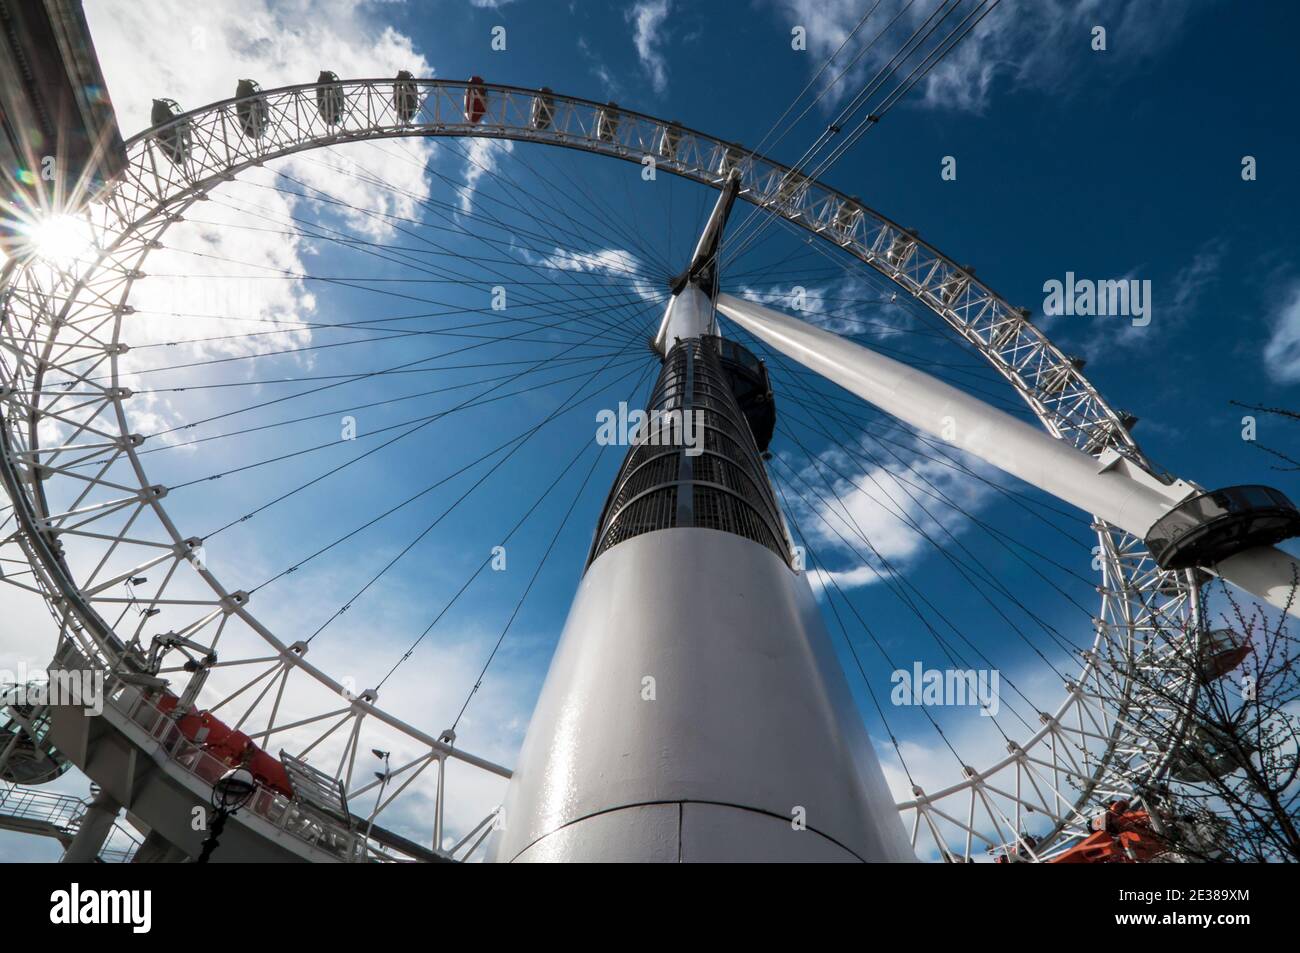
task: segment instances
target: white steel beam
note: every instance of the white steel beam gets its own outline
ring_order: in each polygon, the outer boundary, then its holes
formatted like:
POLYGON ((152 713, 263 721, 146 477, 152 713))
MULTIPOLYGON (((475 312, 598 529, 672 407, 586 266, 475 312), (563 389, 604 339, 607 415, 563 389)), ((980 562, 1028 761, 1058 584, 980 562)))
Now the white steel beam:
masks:
MULTIPOLYGON (((964 450, 998 468, 1138 537, 1145 537, 1153 524, 1176 504, 1201 491, 1196 485, 1179 479, 1167 484, 1117 455, 1093 457, 1035 427, 917 369, 793 317, 755 303, 723 294, 717 298, 717 310, 775 349, 909 425, 964 450)), ((1275 606, 1285 607, 1295 579, 1300 578, 1300 562, 1275 547, 1256 547, 1225 560, 1212 568, 1218 575, 1275 606)), ((1291 605, 1290 612, 1300 618, 1300 605, 1291 605)))

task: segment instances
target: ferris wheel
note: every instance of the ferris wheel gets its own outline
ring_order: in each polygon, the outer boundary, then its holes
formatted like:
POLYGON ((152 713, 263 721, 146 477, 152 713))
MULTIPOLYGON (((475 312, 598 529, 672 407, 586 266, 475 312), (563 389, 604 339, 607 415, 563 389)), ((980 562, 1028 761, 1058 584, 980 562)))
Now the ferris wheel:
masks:
MULTIPOLYGON (((3 476, 10 501, 0 553, 5 581, 42 597, 55 621, 54 669, 103 672, 109 701, 97 722, 68 708, 37 713, 42 740, 175 844, 196 839, 177 804, 202 804, 236 762, 253 772, 256 790, 221 842, 244 858, 338 861, 470 859, 497 825, 509 767, 460 747, 455 725, 429 724, 386 707, 382 680, 360 684, 346 676, 346 648, 321 652, 300 605, 229 580, 204 523, 204 496, 254 464, 237 462, 182 482, 157 477, 159 456, 271 427, 248 410, 282 406, 274 392, 204 417, 233 423, 225 434, 196 436, 195 421, 144 429, 161 396, 139 385, 153 369, 197 375, 226 356, 163 366, 156 337, 136 349, 142 312, 131 301, 173 229, 200 219, 241 173, 303 154, 331 176, 330 150, 363 142, 384 150, 407 141, 510 142, 614 158, 736 197, 838 278, 868 283, 884 304, 924 315, 937 340, 982 361, 980 386, 1051 438, 1108 470, 1155 474, 1130 432, 1132 418, 1111 408, 1082 373, 1083 362, 1060 351, 1034 324, 961 265, 857 199, 757 153, 673 122, 545 90, 412 77, 347 81, 323 72, 317 82, 265 91, 243 80, 235 98, 185 112, 169 101, 156 101, 153 127, 129 141, 127 170, 63 229, 77 238, 75 251, 11 260, 3 273, 3 476)), ((911 791, 897 803, 912 849, 927 859, 970 860, 990 854, 1049 861, 1087 834, 1089 819, 1110 800, 1141 795, 1177 769, 1186 745, 1186 712, 1166 700, 1192 697, 1203 630, 1200 569, 1157 560, 1142 536, 1100 517, 1079 566, 1096 592, 1082 643, 1042 626, 1057 651, 1047 671, 1073 660, 1050 706, 1019 692, 1020 724, 993 720, 1002 754, 969 761, 955 749, 951 783, 925 786, 906 769, 911 791), (1133 675, 1140 666, 1165 680, 1160 692, 1133 675)), ((634 396, 651 361, 644 333, 670 298, 670 287, 637 267, 578 249, 557 262, 531 250, 579 227, 559 190, 538 190, 511 210, 537 213, 536 234, 497 237, 457 256, 482 260, 477 283, 492 288, 491 268, 508 260, 542 274, 522 311, 486 309, 459 327, 458 362, 447 366, 413 353, 380 366, 296 378, 294 394, 338 395, 327 410, 296 413, 299 422, 396 399, 367 391, 350 405, 342 390, 442 369, 491 368, 490 389, 451 397, 452 407, 396 421, 306 482, 312 487, 466 406, 480 406, 559 369, 574 392, 554 409, 493 438, 480 460, 492 468, 593 393, 582 388, 608 370, 621 375, 600 380, 634 396), (556 344, 544 362, 510 351, 494 362, 473 353, 505 341, 556 344)), ((815 532, 801 519, 828 509, 777 445, 771 464, 787 529, 771 522, 776 548, 801 547, 832 611, 850 604, 817 547, 853 526, 847 514, 815 532)), ((740 292, 717 305, 762 357, 778 404, 824 368, 792 359, 761 300, 740 292)), ((313 224, 311 238, 407 265, 416 259, 346 230, 313 224)), ((266 486, 222 532, 273 505, 299 505, 305 487, 266 486)), ((292 334, 314 328, 262 319, 272 350, 329 347, 292 334)), ((997 483, 936 441, 906 436, 966 480, 997 483)), ((347 579, 331 624, 380 585, 368 566, 347 579)), ((414 348, 426 333, 392 319, 350 325, 414 348)), ((864 407, 850 388, 826 404, 828 421, 851 426, 864 407)), ((377 503, 378 514, 336 534, 349 539, 428 491, 377 503)), ((983 599, 1018 601, 1018 594, 989 573, 970 577, 983 599)), ((603 214, 608 245, 637 240, 635 224, 603 214)), ((877 552, 871 561, 914 606, 909 583, 877 552)), ((300 195, 340 207, 326 186, 297 182, 300 195)), ((436 257, 418 258, 426 281, 451 281, 436 257)), ((334 543, 334 536, 273 578, 286 579, 334 543)), ((1039 499, 1016 503, 1045 525, 1055 517, 1039 499)), ((981 655, 948 636, 940 643, 950 658, 981 655)), ((397 533, 386 543, 395 561, 417 542, 397 533)), ((587 203, 578 173, 562 189, 574 203, 587 203)), ((853 320, 840 311, 826 327, 851 337, 853 320)), ((261 464, 313 452, 323 444, 271 453, 261 464)), ((296 227, 262 218, 254 228, 296 227)), ((23 757, 10 743, 0 763, 23 757)), ((752 284, 776 273, 767 263, 752 284)))

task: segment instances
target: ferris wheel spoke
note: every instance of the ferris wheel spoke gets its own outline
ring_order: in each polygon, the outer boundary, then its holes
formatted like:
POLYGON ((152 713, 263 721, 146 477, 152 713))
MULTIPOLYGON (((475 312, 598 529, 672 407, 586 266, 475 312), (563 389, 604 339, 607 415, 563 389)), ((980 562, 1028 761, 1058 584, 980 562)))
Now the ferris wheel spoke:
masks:
MULTIPOLYGON (((593 234, 615 244, 626 242, 637 248, 650 260, 656 257, 631 230, 624 231, 622 239, 610 235, 608 228, 619 228, 619 216, 612 214, 603 218, 589 213, 585 223, 577 223, 568 212, 551 205, 520 186, 512 179, 474 159, 453 144, 450 149, 491 180, 500 184, 505 192, 523 196, 536 204, 540 212, 529 211, 529 202, 506 205, 505 201, 463 181, 459 181, 429 166, 427 170, 462 196, 468 195, 488 201, 512 213, 524 214, 540 226, 547 227, 547 241, 554 241, 556 231, 564 232, 577 241, 584 242, 593 234), (559 226, 547 212, 548 208, 557 211, 575 224, 577 231, 568 231, 559 226)), ((661 258, 659 280, 666 278, 670 269, 661 258)), ((547 186, 547 178, 539 175, 538 180, 547 186)), ((376 150, 387 153, 385 149, 372 143, 376 150)), ((527 166, 526 160, 519 156, 518 161, 527 166)), ((488 215, 500 225, 500 220, 488 215)), ((542 237, 534 233, 528 237, 542 237)), ((455 211, 464 212, 463 208, 455 211)))
MULTIPOLYGON (((446 418, 462 411, 517 396, 531 394, 544 387, 590 377, 584 372, 488 398, 481 395, 470 402, 466 402, 448 410, 408 419, 370 430, 354 439, 368 439, 408 427, 417 428, 446 418)), ((340 440, 331 440, 301 449, 281 454, 253 463, 231 468, 173 485, 168 489, 173 491, 273 464, 299 458, 307 454, 340 446, 340 440)), ((630 363, 643 364, 643 359, 636 358, 618 363, 615 367, 625 366, 630 363)), ((394 443, 415 431, 409 430, 393 439, 394 443)), ((517 380, 519 375, 507 375, 503 380, 517 380)))
MULTIPOLYGON (((1063 595, 1073 600, 1016 551, 1011 544, 1024 548, 1038 559, 1056 566, 1091 588, 1091 583, 1057 563, 1033 547, 995 529, 958 503, 923 473, 889 446, 898 442, 875 439, 877 446, 925 486, 919 485, 891 468, 869 451, 863 439, 865 431, 857 432, 835 413, 825 414, 823 406, 821 415, 839 423, 843 436, 838 438, 824 426, 815 412, 798 421, 821 433, 836 449, 858 464, 867 475, 879 470, 887 471, 920 510, 971 558, 971 566, 993 586, 1018 605, 1019 601, 994 577, 980 569, 978 560, 915 495, 914 490, 940 503, 980 529, 1033 572, 1063 595)), ((800 448, 819 465, 830 468, 838 479, 856 487, 859 491, 870 494, 856 479, 823 460, 819 460, 800 443, 800 448)), ((1048 625, 1045 630, 1065 649, 1077 651, 1079 646, 1068 646, 1060 642, 1060 633, 1048 625)), ((935 462, 938 458, 913 449, 922 462, 935 462)), ((1075 606, 1091 618, 1091 613, 1076 602, 1075 606)), ((1028 613, 1040 625, 1047 625, 1032 613, 1028 613)), ((791 439, 798 444, 798 437, 791 433, 791 439)))
MULTIPOLYGON (((920 606, 924 605, 954 635, 987 661, 987 657, 971 642, 968 637, 893 565, 875 546, 846 509, 837 514, 837 519, 844 522, 870 551, 870 555, 861 551, 826 518, 823 511, 832 509, 831 505, 818 489, 808 484, 806 480, 785 461, 781 461, 786 470, 794 479, 808 487, 818 503, 812 504, 793 484, 787 483, 787 488, 808 507, 818 506, 811 510, 846 548, 914 614, 955 668, 965 670, 973 669, 961 655, 960 651, 927 620, 920 606), (885 572, 875 569, 878 562, 885 572)), ((1032 729, 1031 725, 1015 707, 1004 700, 1002 704, 1026 727, 1032 729)), ((996 715, 990 714, 989 720, 1007 742, 1011 741, 998 722, 996 715)), ((1003 680, 1037 712, 1033 705, 1015 685, 1013 681, 1003 676, 1003 680)), ((825 478, 818 472, 824 483, 825 478)))
MULTIPOLYGON (((560 205, 545 205, 573 224, 579 236, 594 231, 615 246, 621 244, 634 249, 648 262, 654 261, 660 281, 670 276, 674 269, 662 251, 652 248, 635 228, 624 222, 623 217, 599 195, 552 160, 543 150, 538 156, 554 171, 564 179, 564 185, 576 191, 585 200, 579 203, 565 202, 567 196, 559 185, 551 181, 551 177, 540 172, 521 155, 517 157, 518 161, 560 205), (579 221, 566 209, 565 205, 586 212, 584 221, 579 221), (612 235, 604 229, 613 230, 612 235)), ((519 185, 512 177, 504 176, 510 185, 526 198, 537 198, 519 185)), ((500 181, 503 177, 493 169, 494 176, 500 181)))
MULTIPOLYGON (((260 402, 231 411, 227 411, 180 426, 157 432, 152 436, 159 436, 205 423, 311 395, 381 375, 410 369, 428 362, 478 349, 490 343, 499 343, 503 341, 517 341, 533 331, 530 327, 510 335, 505 335, 490 342, 467 345, 427 357, 389 366, 376 371, 365 372, 349 376, 341 380, 282 397, 260 402)), ((581 345, 572 345, 571 350, 581 345)))
MULTIPOLYGON (((511 378, 510 373, 421 391, 403 396, 348 406, 248 427, 143 450, 139 452, 140 456, 168 451, 210 442, 238 437, 286 426, 326 419, 335 418, 362 410, 404 402, 511 378)), ((555 366, 588 363, 607 357, 616 356, 618 352, 612 351, 574 357, 553 359, 549 364, 555 366)), ((505 362, 490 362, 481 366, 500 367, 536 363, 532 361, 517 360, 505 362)), ((529 389, 514 394, 531 393, 529 389)), ((367 436, 372 435, 377 431, 367 431, 367 436)), ((421 417, 407 422, 425 419, 421 417)))
MULTIPOLYGON (((864 450, 868 459, 864 462, 848 444, 836 444, 833 437, 827 433, 838 450, 863 465, 863 471, 869 475, 877 471, 887 472, 921 514, 916 519, 907 515, 908 506, 893 498, 889 490, 872 477, 876 489, 890 499, 890 506, 883 507, 902 521, 949 562, 977 593, 1056 675, 1061 674, 1024 633, 992 600, 984 587, 988 587, 1025 613, 1057 647, 1067 652, 1078 652, 1081 647, 1068 643, 1059 631, 1026 606, 991 572, 984 567, 978 557, 948 529, 945 520, 930 510, 913 490, 928 496, 976 526, 984 525, 917 470, 897 459, 926 485, 921 487, 864 450), (966 558, 959 560, 923 527, 922 519, 931 521, 956 549, 960 549, 966 558)), ((872 493, 855 478, 813 454, 791 433, 791 437, 814 466, 829 469, 836 478, 870 497, 872 493)), ((1075 602, 1076 606, 1091 620, 1091 613, 1075 602)))
MULTIPOLYGON (((448 211, 443 211, 438 203, 407 192, 408 198, 446 223, 444 230, 502 252, 518 267, 530 268, 530 263, 517 258, 510 252, 519 249, 545 256, 551 252, 546 246, 519 244, 521 230, 484 211, 478 212, 476 216, 501 232, 509 238, 492 240, 480 232, 468 230, 463 219, 462 210, 447 206, 448 211)), ((407 227, 408 222, 416 227, 428 229, 427 223, 390 216, 364 209, 355 209, 358 213, 384 221, 401 233, 441 251, 445 248, 407 227), (392 224, 394 217, 402 224, 392 224)), ((309 189, 322 201, 354 209, 351 205, 316 187, 308 185, 282 173, 284 177, 305 189, 309 189)), ((552 235, 541 235, 523 230, 523 237, 543 240, 552 249, 569 250, 565 241, 552 235)), ((594 264, 601 261, 585 250, 574 248, 571 253, 579 264, 588 261, 594 264)), ((643 278, 649 277, 625 266, 611 269, 617 273, 643 278)), ((525 207, 511 210, 541 221, 525 207)), ((385 184, 374 180, 371 184, 385 184)))
MULTIPOLYGON (((463 472, 479 462, 484 462, 499 451, 509 447, 503 455, 459 497, 444 509, 391 560, 368 581, 305 640, 308 644, 363 595, 435 527, 490 478, 497 470, 546 425, 583 402, 581 398, 582 390, 600 374, 599 370, 579 386, 569 398, 539 423, 506 444, 501 445, 457 472, 463 472)), ((448 478, 444 478, 370 522, 367 526, 383 518, 437 486, 445 483, 448 478)), ((308 557, 313 559, 359 532, 358 528, 308 557)), ((259 588, 285 576, 289 569, 271 578, 259 588)), ((616 383, 630 376, 629 372, 610 383, 616 383)), ((294 564, 293 570, 300 568, 307 559, 294 564)))

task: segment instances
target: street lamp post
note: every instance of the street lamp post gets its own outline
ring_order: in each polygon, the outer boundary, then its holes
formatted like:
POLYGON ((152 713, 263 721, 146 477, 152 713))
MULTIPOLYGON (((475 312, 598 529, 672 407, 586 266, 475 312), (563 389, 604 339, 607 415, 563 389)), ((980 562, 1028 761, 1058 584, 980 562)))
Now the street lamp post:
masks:
POLYGON ((251 772, 246 768, 240 767, 229 770, 214 784, 210 801, 215 811, 215 815, 208 834, 202 844, 202 849, 195 863, 207 863, 218 844, 227 819, 247 804, 255 790, 256 784, 251 772))

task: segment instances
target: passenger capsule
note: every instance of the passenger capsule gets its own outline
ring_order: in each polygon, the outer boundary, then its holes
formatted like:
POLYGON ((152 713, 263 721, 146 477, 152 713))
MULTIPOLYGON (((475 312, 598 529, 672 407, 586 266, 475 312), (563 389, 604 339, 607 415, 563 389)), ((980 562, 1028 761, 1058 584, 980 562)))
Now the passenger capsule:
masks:
POLYGON ((1171 775, 1174 779, 1187 783, 1209 783, 1248 766, 1249 758, 1258 751, 1257 746, 1243 735, 1230 736, 1223 729, 1205 724, 1194 727, 1180 757, 1171 770, 1171 775))
POLYGON ((862 209, 859 203, 859 199, 855 196, 848 201, 842 201, 837 208, 835 215, 835 224, 841 231, 846 233, 851 232, 863 215, 862 209))
POLYGON ((555 103, 550 88, 542 87, 538 94, 533 100, 531 114, 531 124, 534 129, 541 130, 550 129, 554 122, 555 110, 555 103))
POLYGON ((411 123, 419 110, 420 102, 418 87, 409 71, 403 69, 397 73, 393 91, 393 104, 399 121, 405 124, 411 123))
POLYGON ((784 175, 777 190, 777 202, 782 205, 790 205, 798 202, 808 187, 807 179, 791 170, 784 175))
POLYGON ((731 172, 739 167, 744 158, 746 150, 741 144, 734 144, 724 148, 718 162, 717 172, 724 177, 729 176, 731 172))
POLYGON ((679 124, 675 121, 663 127, 660 138, 658 151, 661 157, 675 160, 678 156, 678 152, 682 138, 682 131, 679 124))
POLYGON ((1210 630, 1206 634, 1205 643, 1202 648, 1199 668, 1201 680, 1208 682, 1221 678, 1241 665, 1252 651, 1252 646, 1244 634, 1230 628, 1210 630))
POLYGON ((955 273, 940 286, 939 295, 944 304, 949 307, 955 306, 961 297, 969 287, 970 281, 968 277, 955 273))
POLYGON ((916 246, 915 240, 903 234, 899 234, 893 240, 886 256, 890 264, 899 269, 903 268, 910 258, 916 246))
POLYGON ((316 98, 319 116, 327 125, 334 126, 342 122, 346 109, 346 102, 343 87, 336 72, 320 71, 317 81, 316 98))
POLYGON ((236 110, 242 133, 246 138, 259 139, 265 134, 268 124, 268 110, 265 99, 261 94, 260 86, 254 81, 249 79, 242 79, 237 83, 236 96, 239 101, 236 106, 236 110))
POLYGON ((487 110, 487 93, 482 77, 472 76, 466 88, 464 108, 465 120, 469 123, 475 124, 480 122, 487 110))
MULTIPOLYGON (((175 165, 183 165, 188 159, 191 151, 192 141, 191 127, 189 120, 183 120, 170 127, 157 137, 158 144, 170 162, 175 165)), ((182 110, 174 100, 164 98, 152 100, 151 123, 156 127, 170 123, 182 114, 182 110)))
POLYGON ((596 131, 598 139, 609 142, 615 141, 621 120, 621 114, 616 103, 610 102, 601 108, 597 116, 596 131))

